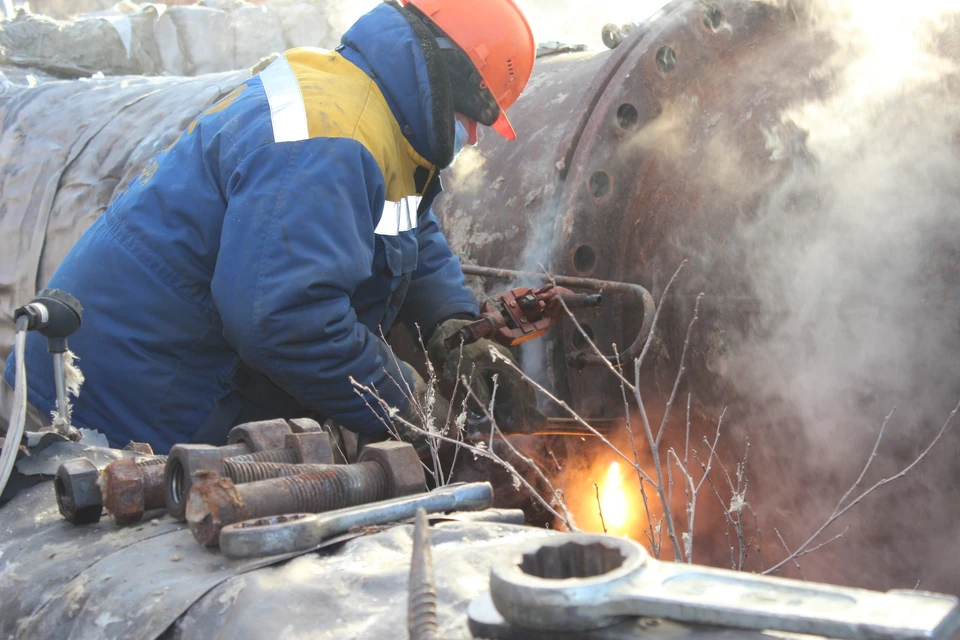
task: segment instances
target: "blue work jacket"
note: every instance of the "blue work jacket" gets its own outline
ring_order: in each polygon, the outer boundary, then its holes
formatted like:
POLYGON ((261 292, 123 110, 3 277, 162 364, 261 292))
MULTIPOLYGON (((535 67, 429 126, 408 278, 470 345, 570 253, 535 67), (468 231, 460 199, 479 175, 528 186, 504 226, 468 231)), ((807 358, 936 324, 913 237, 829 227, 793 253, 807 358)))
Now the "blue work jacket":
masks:
MULTIPOLYGON (((150 443, 161 453, 177 442, 222 442, 230 427, 245 420, 302 415, 325 416, 356 432, 383 432, 387 413, 369 396, 359 395, 350 379, 375 388, 391 406, 406 410, 410 371, 398 364, 382 338, 398 317, 409 326, 427 328, 452 315, 477 312, 476 302, 429 206, 440 189, 429 153, 435 142, 433 98, 422 48, 405 18, 393 7, 382 4, 356 22, 336 51, 292 49, 199 116, 170 147, 144 169, 78 241, 48 284, 77 296, 84 308, 83 326, 69 341, 86 380, 73 409, 73 425, 101 431, 117 447, 131 440, 150 443)), ((39 335, 28 339, 29 400, 44 414, 56 406, 51 360, 39 335)), ((12 355, 4 376, 13 384, 12 355)))

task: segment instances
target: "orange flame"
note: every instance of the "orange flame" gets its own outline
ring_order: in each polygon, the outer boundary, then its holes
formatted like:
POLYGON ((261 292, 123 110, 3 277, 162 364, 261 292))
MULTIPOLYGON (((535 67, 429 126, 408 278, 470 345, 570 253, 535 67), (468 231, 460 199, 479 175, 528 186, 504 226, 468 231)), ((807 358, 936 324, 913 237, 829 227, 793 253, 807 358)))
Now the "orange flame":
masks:
POLYGON ((567 504, 577 524, 583 531, 630 537, 642 541, 647 521, 638 479, 630 467, 619 460, 611 460, 610 455, 603 455, 584 468, 567 469, 564 475, 564 490, 567 504))
POLYGON ((615 535, 622 535, 626 533, 625 529, 630 509, 629 502, 618 462, 614 461, 610 465, 605 478, 599 489, 599 504, 600 514, 608 533, 615 535))

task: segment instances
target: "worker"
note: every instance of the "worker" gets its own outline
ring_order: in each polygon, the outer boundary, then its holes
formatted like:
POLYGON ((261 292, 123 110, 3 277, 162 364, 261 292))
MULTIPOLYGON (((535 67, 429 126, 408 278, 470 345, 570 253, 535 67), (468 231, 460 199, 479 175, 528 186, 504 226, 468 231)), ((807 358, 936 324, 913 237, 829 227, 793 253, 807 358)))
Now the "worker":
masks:
MULTIPOLYGON (((517 100, 531 76, 536 49, 528 23, 512 0, 405 0, 381 4, 357 20, 334 51, 302 48, 289 50, 192 121, 178 139, 126 186, 71 250, 48 284, 73 294, 84 306, 83 325, 69 341, 86 381, 72 405, 72 425, 102 432, 114 447, 145 441, 160 453, 181 442, 222 443, 233 425, 270 418, 315 417, 376 439, 397 428, 403 438, 422 443, 422 429, 447 425, 448 408, 408 363, 398 361, 384 339, 397 319, 426 342, 440 381, 457 381, 457 371, 470 376, 475 389, 488 398, 496 375, 500 426, 518 429, 541 419, 532 387, 506 361, 510 353, 488 341, 450 352, 442 341, 478 315, 478 305, 430 207, 442 188, 437 173, 450 166, 464 147, 476 144, 480 124, 511 140, 516 136, 505 112, 517 100)), ((28 342, 29 401, 43 417, 57 406, 52 367, 42 337, 31 335, 28 342)), ((15 382, 12 355, 5 370, 6 384, 15 382)))

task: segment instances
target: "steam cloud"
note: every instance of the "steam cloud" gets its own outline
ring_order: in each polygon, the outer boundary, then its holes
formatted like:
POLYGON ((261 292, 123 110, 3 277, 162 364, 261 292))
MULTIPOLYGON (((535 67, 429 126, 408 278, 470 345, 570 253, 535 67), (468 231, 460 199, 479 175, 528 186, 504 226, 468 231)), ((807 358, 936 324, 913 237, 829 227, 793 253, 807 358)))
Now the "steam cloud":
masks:
MULTIPOLYGON (((960 191, 960 111, 956 41, 947 37, 958 3, 899 3, 895 11, 860 2, 813 3, 804 19, 830 33, 837 48, 816 73, 834 82, 826 99, 796 105, 782 114, 782 126, 807 132, 802 150, 791 149, 778 126, 765 133, 771 157, 794 154, 792 172, 765 196, 758 216, 739 230, 747 258, 744 269, 764 312, 749 336, 733 346, 726 364, 746 398, 765 407, 763 431, 750 434, 764 449, 794 452, 787 463, 799 474, 795 487, 766 482, 767 501, 791 516, 795 545, 812 532, 859 473, 885 414, 897 406, 881 457, 864 486, 897 470, 921 451, 958 400, 960 380, 956 364, 960 349, 956 301, 960 218, 957 214, 960 191)), ((959 448, 955 429, 912 478, 875 496, 856 515, 852 540, 807 561, 822 572, 817 577, 878 587, 910 587, 920 577, 928 587, 960 592, 955 473, 951 468, 959 448), (871 572, 871 563, 890 538, 908 542, 910 554, 884 558, 884 577, 871 572)))

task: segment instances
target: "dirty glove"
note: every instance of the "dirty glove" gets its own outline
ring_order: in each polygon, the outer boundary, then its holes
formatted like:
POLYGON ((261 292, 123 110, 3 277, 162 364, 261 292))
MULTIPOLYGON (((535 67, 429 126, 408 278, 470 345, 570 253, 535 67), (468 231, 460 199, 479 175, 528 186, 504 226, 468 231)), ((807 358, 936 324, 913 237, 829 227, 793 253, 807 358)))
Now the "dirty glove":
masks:
POLYGON ((436 388, 432 388, 412 366, 402 363, 410 372, 412 380, 412 396, 406 409, 399 416, 403 420, 393 420, 401 440, 413 444, 418 451, 422 453, 428 449, 429 437, 420 430, 456 438, 456 427, 453 423, 453 416, 450 416, 450 425, 447 424, 450 406, 449 402, 444 398, 436 388), (416 426, 417 429, 411 428, 404 420, 416 426))
POLYGON ((450 398, 457 381, 458 369, 461 378, 466 377, 476 399, 483 407, 476 406, 476 402, 467 403, 473 413, 484 415, 484 409, 488 407, 493 389, 493 377, 497 376, 497 387, 493 415, 502 431, 515 433, 532 432, 545 425, 546 417, 538 410, 535 389, 511 364, 520 367, 509 349, 488 339, 482 339, 470 345, 460 345, 448 350, 443 342, 473 320, 454 318, 441 323, 430 337, 427 347, 429 359, 436 369, 442 392, 450 398))

